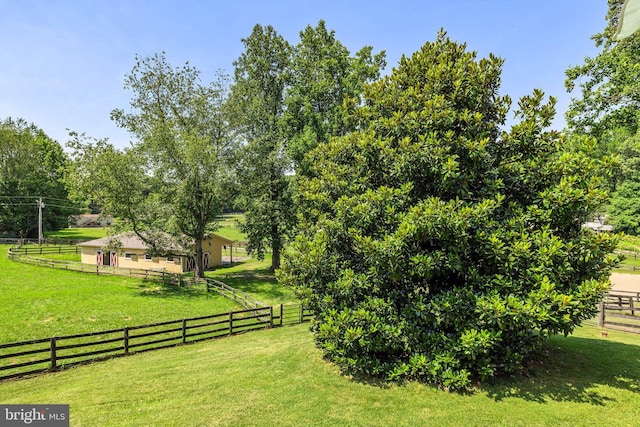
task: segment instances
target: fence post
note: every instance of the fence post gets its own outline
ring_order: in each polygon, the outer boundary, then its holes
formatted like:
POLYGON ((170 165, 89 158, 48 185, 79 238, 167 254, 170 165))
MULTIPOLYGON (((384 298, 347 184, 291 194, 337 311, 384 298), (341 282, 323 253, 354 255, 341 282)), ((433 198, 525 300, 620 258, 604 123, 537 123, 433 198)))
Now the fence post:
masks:
POLYGON ((187 321, 185 317, 182 322, 182 342, 183 344, 186 343, 186 333, 187 329, 186 327, 187 321))
POLYGON ((299 316, 300 322, 298 323, 303 323, 303 310, 304 312, 303 306, 304 305, 300 304, 300 309, 299 316))
POLYGON ((600 327, 604 327, 605 319, 605 306, 604 301, 600 301, 598 305, 599 310, 598 317, 598 326, 600 327))
POLYGON ((126 327, 124 329, 124 354, 127 355, 129 354, 129 329, 130 328, 126 327))
POLYGON ((270 306, 269 308, 270 312, 269 323, 269 328, 273 328, 273 306, 270 306))
POLYGON ((57 369, 57 360, 56 343, 56 339, 57 338, 53 337, 50 339, 50 343, 51 363, 51 370, 54 371, 57 369))
POLYGON ((633 316, 635 315, 635 311, 634 306, 633 297, 629 297, 629 304, 632 317, 633 316))
POLYGON ((233 311, 229 312, 229 335, 232 335, 233 333, 233 311))
POLYGON ((283 319, 284 315, 283 308, 283 304, 280 304, 280 313, 279 326, 283 326, 283 319))

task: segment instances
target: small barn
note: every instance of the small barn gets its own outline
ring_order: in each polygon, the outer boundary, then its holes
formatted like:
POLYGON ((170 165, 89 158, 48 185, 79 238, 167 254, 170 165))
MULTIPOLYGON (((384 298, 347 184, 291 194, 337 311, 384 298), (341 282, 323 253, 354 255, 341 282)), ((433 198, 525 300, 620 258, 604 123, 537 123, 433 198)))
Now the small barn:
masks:
MULTIPOLYGON (((149 248, 143 240, 133 233, 126 233, 118 235, 92 240, 78 244, 81 249, 81 262, 86 264, 150 270, 165 271, 172 273, 182 273, 195 270, 195 258, 186 251, 178 249, 172 250, 172 255, 162 256, 156 256, 148 253, 149 248), (114 251, 108 247, 118 246, 114 251), (113 245, 114 239, 118 244, 113 245)), ((202 246, 203 252, 203 265, 205 270, 213 267, 222 265, 222 249, 226 246, 232 246, 232 241, 216 234, 210 234, 203 242, 202 246)), ((195 252, 195 244, 193 244, 191 253, 195 252)))

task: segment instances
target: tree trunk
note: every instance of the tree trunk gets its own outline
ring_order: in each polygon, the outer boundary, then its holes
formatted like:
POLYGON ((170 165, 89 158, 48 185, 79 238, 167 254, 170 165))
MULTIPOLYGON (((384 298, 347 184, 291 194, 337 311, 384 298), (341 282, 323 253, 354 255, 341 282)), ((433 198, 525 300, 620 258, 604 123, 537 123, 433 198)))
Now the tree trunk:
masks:
POLYGON ((278 231, 278 224, 272 224, 271 237, 272 254, 272 258, 271 271, 274 271, 280 267, 280 260, 281 244, 280 237, 278 231))
POLYGON ((195 244, 196 248, 195 261, 195 269, 194 276, 200 278, 204 278, 204 272, 202 254, 203 256, 202 244, 202 240, 196 240, 195 244))
POLYGON ((274 271, 280 267, 280 249, 273 246, 272 251, 272 258, 271 271, 274 271))

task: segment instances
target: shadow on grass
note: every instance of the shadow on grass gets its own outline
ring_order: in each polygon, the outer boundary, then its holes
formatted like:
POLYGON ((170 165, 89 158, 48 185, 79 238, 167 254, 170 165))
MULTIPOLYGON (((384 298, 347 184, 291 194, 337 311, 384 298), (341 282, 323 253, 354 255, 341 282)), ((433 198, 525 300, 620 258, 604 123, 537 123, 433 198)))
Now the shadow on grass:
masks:
POLYGON ((167 298, 186 299, 207 298, 218 294, 208 293, 203 285, 179 286, 172 284, 168 284, 160 282, 148 281, 142 281, 138 287, 139 295, 145 297, 167 298))
POLYGON ((297 300, 291 291, 278 283, 273 272, 268 268, 262 268, 240 271, 233 271, 233 267, 243 263, 235 263, 232 265, 216 269, 215 275, 211 275, 212 278, 219 280, 232 287, 247 293, 263 303, 274 304, 297 302, 297 300))
POLYGON ((593 339, 570 336, 566 338, 562 337, 554 337, 550 339, 548 347, 549 353, 545 361, 530 369, 527 376, 515 376, 498 380, 493 384, 482 386, 481 390, 489 397, 497 401, 509 398, 518 398, 543 404, 549 400, 563 402, 585 403, 593 405, 603 405, 616 399, 610 395, 606 397, 594 390, 597 386, 606 386, 616 389, 629 391, 640 394, 640 354, 638 346, 600 339, 593 339))

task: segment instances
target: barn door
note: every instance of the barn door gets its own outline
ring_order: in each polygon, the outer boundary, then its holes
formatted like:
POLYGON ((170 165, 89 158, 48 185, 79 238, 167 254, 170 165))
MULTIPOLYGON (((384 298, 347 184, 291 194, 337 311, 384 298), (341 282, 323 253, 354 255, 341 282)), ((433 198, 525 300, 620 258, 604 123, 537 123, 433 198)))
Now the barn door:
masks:
POLYGON ((186 270, 187 272, 196 270, 195 269, 195 257, 191 256, 187 256, 189 257, 186 257, 186 270))
POLYGON ((96 265, 103 265, 103 259, 104 255, 103 252, 98 250, 97 252, 96 250, 96 265))
POLYGON ((206 270, 209 268, 210 258, 210 253, 208 252, 204 252, 203 255, 203 269, 206 270))
POLYGON ((113 251, 111 251, 110 254, 110 265, 114 267, 117 267, 117 252, 113 251))

